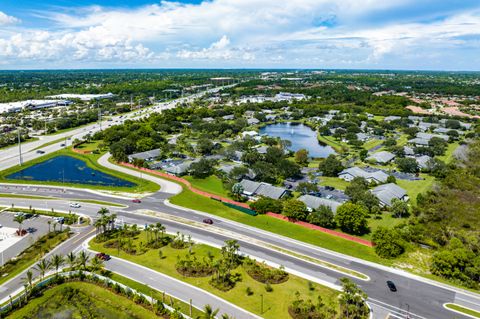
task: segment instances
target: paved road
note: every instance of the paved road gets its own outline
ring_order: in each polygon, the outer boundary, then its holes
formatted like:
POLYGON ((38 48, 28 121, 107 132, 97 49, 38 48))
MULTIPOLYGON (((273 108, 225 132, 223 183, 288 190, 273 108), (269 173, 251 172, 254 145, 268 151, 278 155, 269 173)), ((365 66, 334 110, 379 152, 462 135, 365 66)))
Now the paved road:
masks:
MULTIPOLYGON (((463 304, 472 307, 471 303, 480 304, 477 299, 469 295, 433 285, 368 263, 330 252, 267 232, 215 217, 210 216, 214 221, 214 226, 250 238, 277 245, 277 246, 362 272, 370 277, 370 281, 355 280, 368 295, 372 304, 383 306, 393 313, 405 316, 409 308, 412 318, 424 318, 441 319, 453 318, 452 313, 442 308, 443 303, 466 300, 463 304), (398 292, 393 293, 388 290, 385 284, 385 280, 393 280, 398 288, 398 292)), ((126 200, 115 199, 116 202, 131 206, 123 209, 111 208, 117 214, 120 221, 142 225, 161 221, 170 232, 180 231, 198 240, 220 246, 223 242, 231 237, 204 229, 200 229, 187 225, 177 223, 169 219, 163 219, 151 216, 143 216, 135 212, 137 208, 144 208, 176 215, 200 222, 206 216, 192 211, 177 209, 165 205, 162 200, 170 194, 158 193, 142 200, 141 204, 134 204, 126 200)), ((240 239, 241 252, 284 266, 288 269, 334 284, 339 285, 338 279, 343 276, 336 272, 257 245, 250 240, 240 239)), ((68 190, 64 193, 60 193, 59 197, 68 198, 95 197, 100 200, 108 200, 102 196, 75 190, 68 190)), ((40 200, 8 199, 0 199, 0 205, 9 203, 13 201, 16 205, 39 205, 41 208, 45 201, 40 200)), ((99 206, 85 203, 77 212, 94 216, 99 206)), ((57 209, 68 209, 68 201, 58 201, 47 203, 57 209)), ((37 190, 36 195, 42 194, 37 190)))

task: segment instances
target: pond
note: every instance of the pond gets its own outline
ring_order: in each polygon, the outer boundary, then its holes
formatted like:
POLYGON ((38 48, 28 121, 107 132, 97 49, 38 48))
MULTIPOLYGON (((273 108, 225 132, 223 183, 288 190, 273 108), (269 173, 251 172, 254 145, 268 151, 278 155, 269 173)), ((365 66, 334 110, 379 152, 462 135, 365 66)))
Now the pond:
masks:
POLYGON ((309 127, 303 124, 291 123, 278 123, 272 124, 260 128, 260 134, 262 134, 280 138, 284 140, 289 140, 292 144, 290 148, 293 151, 297 151, 301 149, 308 149, 310 157, 323 158, 328 157, 328 155, 335 153, 334 149, 327 145, 321 145, 317 138, 317 132, 313 130, 309 127))
POLYGON ((6 176, 6 179, 24 180, 33 181, 43 181, 65 183, 71 183, 104 186, 129 187, 137 186, 136 184, 116 177, 88 167, 84 161, 70 156, 60 155, 47 160, 6 176))

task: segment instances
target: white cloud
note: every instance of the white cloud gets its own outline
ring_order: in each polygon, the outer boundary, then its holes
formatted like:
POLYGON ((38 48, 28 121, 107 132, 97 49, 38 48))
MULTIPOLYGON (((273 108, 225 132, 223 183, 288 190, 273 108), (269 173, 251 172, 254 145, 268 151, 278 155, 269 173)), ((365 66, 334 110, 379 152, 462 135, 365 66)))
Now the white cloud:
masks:
MULTIPOLYGON (((70 9, 63 12, 37 12, 36 16, 50 21, 55 25, 51 29, 41 30, 18 28, 7 34, 0 33, 0 57, 15 59, 70 62, 97 61, 130 62, 145 65, 153 65, 162 59, 185 63, 194 60, 204 63, 216 61, 223 63, 236 63, 238 67, 245 63, 256 63, 261 66, 295 63, 305 66, 317 67, 337 62, 341 65, 349 65, 385 62, 385 56, 391 54, 415 56, 432 53, 432 49, 453 48, 468 45, 478 46, 478 42, 458 38, 480 34, 480 13, 475 11, 459 13, 444 20, 431 23, 411 21, 378 24, 374 27, 364 24, 362 18, 386 10, 391 10, 417 2, 413 0, 284 0, 213 0, 195 4, 166 1, 133 9, 116 9, 94 6, 82 8, 73 13, 70 9)), ((2 23, 2 15, 0 11, 0 26, 2 23)))
POLYGON ((15 24, 20 22, 20 20, 12 16, 10 16, 1 11, 0 12, 0 26, 10 25, 15 24))

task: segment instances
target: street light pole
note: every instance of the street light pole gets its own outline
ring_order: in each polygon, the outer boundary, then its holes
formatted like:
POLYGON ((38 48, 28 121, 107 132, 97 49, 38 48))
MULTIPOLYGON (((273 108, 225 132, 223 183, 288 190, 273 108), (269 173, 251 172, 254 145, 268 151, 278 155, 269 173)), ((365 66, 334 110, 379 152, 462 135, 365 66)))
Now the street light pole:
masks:
POLYGON ((263 314, 263 294, 260 294, 261 300, 261 314, 263 314))
POLYGON ((18 139, 19 155, 19 165, 22 166, 23 162, 22 158, 21 141, 21 135, 20 128, 18 128, 18 139))

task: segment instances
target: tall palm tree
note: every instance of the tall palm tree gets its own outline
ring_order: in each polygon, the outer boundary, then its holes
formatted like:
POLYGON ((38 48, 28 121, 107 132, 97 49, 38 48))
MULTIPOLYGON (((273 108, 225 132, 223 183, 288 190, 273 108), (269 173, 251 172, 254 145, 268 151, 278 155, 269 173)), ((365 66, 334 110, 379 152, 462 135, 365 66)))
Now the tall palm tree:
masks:
POLYGON ((44 278, 46 273, 47 273, 50 268, 51 265, 49 261, 45 259, 43 259, 39 261, 35 268, 40 274, 42 279, 44 278))
POLYGON ((96 213, 102 216, 104 216, 108 214, 109 214, 109 210, 107 208, 103 207, 96 213))
POLYGON ((66 260, 70 267, 72 271, 74 269, 77 263, 77 256, 72 252, 71 252, 66 256, 66 260))
POLYGON ((15 215, 13 220, 19 224, 19 233, 21 233, 22 229, 22 225, 25 219, 25 216, 23 215, 17 215, 16 217, 15 215))
POLYGON ((33 274, 31 270, 28 270, 26 273, 26 277, 23 277, 22 280, 25 285, 30 289, 32 288, 33 276, 33 274))
POLYGON ((200 318, 205 319, 215 319, 217 314, 219 311, 219 309, 215 309, 215 310, 209 305, 208 304, 204 306, 204 312, 202 317, 200 318))
POLYGON ((63 256, 56 254, 52 257, 51 262, 53 267, 55 268, 56 274, 58 274, 58 271, 60 267, 64 265, 65 260, 63 256))
POLYGON ((86 252, 82 250, 79 255, 78 258, 78 263, 85 271, 88 262, 89 260, 89 256, 86 252))

